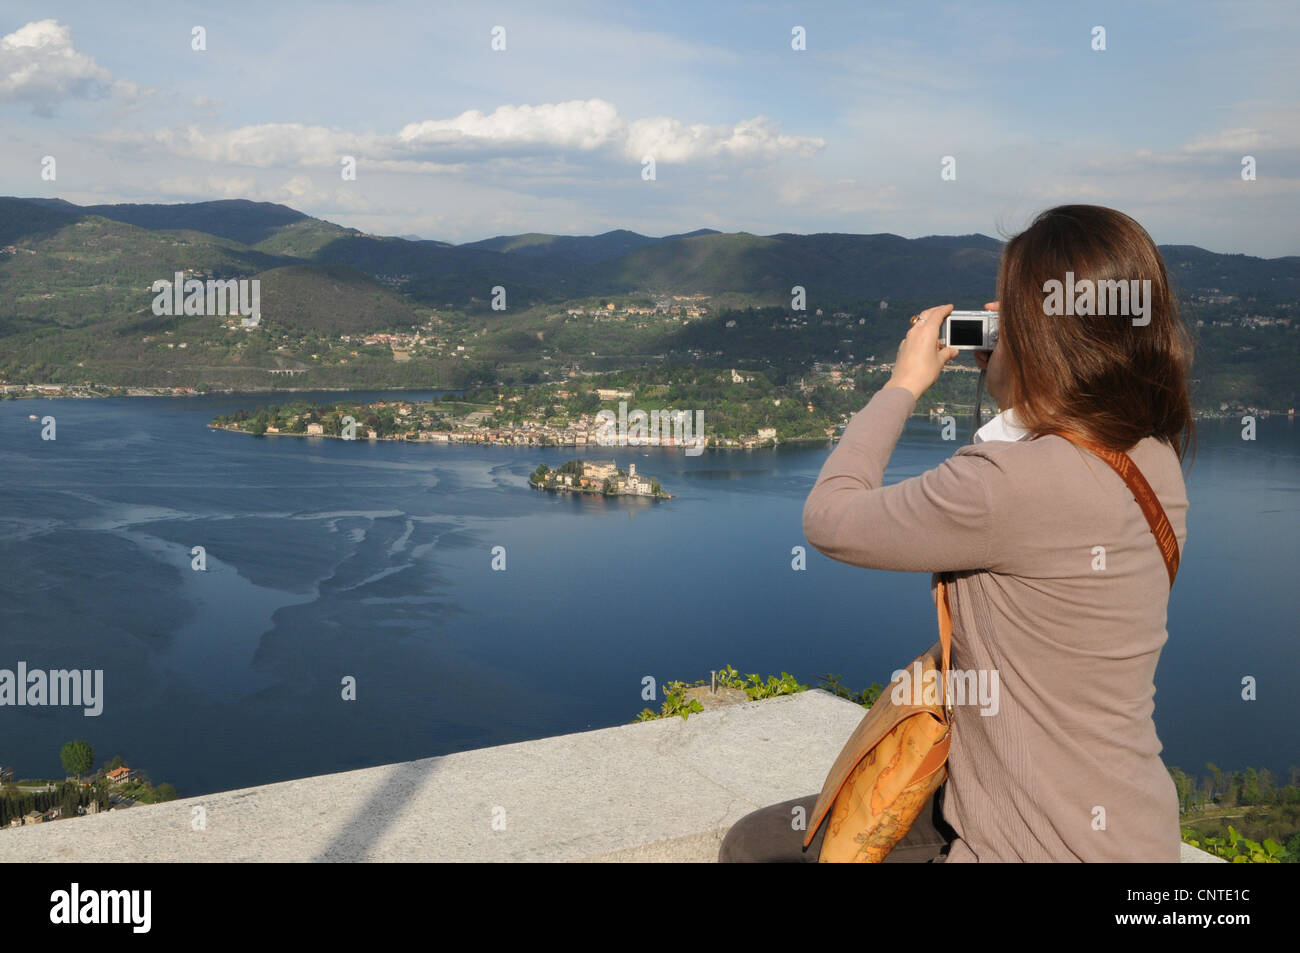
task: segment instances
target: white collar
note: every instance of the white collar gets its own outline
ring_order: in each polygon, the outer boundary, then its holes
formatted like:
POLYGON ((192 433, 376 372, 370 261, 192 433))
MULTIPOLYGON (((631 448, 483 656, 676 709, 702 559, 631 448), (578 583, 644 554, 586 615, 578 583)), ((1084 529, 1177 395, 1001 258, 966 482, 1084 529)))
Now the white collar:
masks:
POLYGON ((1018 441, 1029 435, 1029 431, 1019 427, 1014 414, 1014 408, 1010 408, 995 416, 976 431, 973 442, 978 443, 990 441, 1018 441))

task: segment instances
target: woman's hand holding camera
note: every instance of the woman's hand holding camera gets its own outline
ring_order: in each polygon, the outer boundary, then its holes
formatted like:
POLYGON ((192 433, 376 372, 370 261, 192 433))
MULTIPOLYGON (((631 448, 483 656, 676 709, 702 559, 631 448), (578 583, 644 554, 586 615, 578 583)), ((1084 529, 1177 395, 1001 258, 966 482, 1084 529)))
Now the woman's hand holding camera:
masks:
POLYGON ((954 357, 961 353, 956 348, 940 346, 938 339, 943 320, 955 308, 951 303, 923 311, 912 319, 912 326, 907 335, 901 342, 891 377, 884 387, 901 387, 911 392, 917 400, 937 379, 943 367, 954 357))

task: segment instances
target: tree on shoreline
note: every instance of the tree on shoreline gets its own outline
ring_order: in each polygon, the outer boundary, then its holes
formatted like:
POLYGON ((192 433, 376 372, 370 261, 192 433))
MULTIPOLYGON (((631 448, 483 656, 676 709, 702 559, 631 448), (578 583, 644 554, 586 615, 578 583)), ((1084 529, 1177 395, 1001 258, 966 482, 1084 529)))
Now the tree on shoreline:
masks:
POLYGON ((83 740, 73 740, 65 744, 61 751, 61 758, 65 773, 75 775, 79 782, 82 775, 90 771, 93 765, 93 750, 89 743, 83 740))

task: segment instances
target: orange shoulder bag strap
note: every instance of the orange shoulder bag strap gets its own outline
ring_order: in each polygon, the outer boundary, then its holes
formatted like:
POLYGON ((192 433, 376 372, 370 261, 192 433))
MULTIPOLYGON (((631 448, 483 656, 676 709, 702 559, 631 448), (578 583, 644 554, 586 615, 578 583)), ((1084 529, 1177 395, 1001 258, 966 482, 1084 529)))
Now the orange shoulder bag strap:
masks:
POLYGON ((1156 495, 1136 464, 1126 453, 1099 446, 1073 434, 1061 433, 1059 435, 1099 457, 1113 468, 1129 487, 1147 520, 1164 560, 1172 588, 1180 562, 1180 555, 1176 536, 1156 495))

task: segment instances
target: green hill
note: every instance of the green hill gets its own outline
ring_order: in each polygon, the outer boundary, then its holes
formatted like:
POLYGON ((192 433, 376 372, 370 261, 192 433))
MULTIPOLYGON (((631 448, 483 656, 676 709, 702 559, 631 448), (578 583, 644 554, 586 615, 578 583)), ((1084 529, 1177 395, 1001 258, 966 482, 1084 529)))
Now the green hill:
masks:
POLYGON ((408 300, 356 269, 343 265, 323 266, 298 264, 259 273, 262 313, 280 327, 329 334, 348 334, 421 325, 427 320, 427 313, 419 310, 408 300))
POLYGON ((191 269, 202 275, 217 278, 249 276, 281 263, 281 259, 204 233, 152 231, 96 216, 60 218, 57 213, 40 229, 31 230, 0 257, 0 336, 51 327, 79 327, 107 320, 132 316, 148 311, 154 297, 149 287, 157 279, 171 279, 175 272, 191 269))
POLYGON ((242 200, 223 200, 209 202, 170 204, 125 204, 86 206, 79 209, 80 214, 98 216, 152 230, 185 230, 202 232, 248 245, 264 241, 286 226, 312 220, 305 214, 282 205, 242 200))
MULTIPOLYGON (((188 204, 76 206, 60 199, 0 199, 0 377, 27 382, 93 379, 219 381, 243 386, 272 370, 309 374, 294 384, 371 386, 409 380, 436 384, 433 368, 458 379, 514 374, 533 380, 568 360, 605 368, 659 361, 743 362, 799 374, 813 361, 858 361, 896 346, 899 315, 945 300, 976 309, 993 295, 1002 243, 984 235, 924 237, 835 233, 758 235, 701 229, 659 239, 620 229, 589 237, 529 233, 462 244, 367 235, 270 202, 220 201, 188 204), (258 278, 262 283, 263 328, 229 338, 229 320, 153 316, 151 283, 180 271, 201 279, 258 278), (596 303, 648 304, 665 295, 709 295, 709 313, 699 318, 593 318, 596 303), (357 346, 338 335, 422 327, 420 347, 357 346), (807 312, 790 313, 791 288, 805 288, 807 312), (498 286, 506 290, 508 309, 496 311, 489 302, 498 286), (588 305, 584 316, 567 315, 566 301, 588 305)), ((1184 317, 1196 331, 1198 400, 1202 406, 1293 406, 1298 395, 1294 367, 1300 355, 1300 264, 1300 259, 1218 254, 1191 246, 1164 246, 1184 317)))

